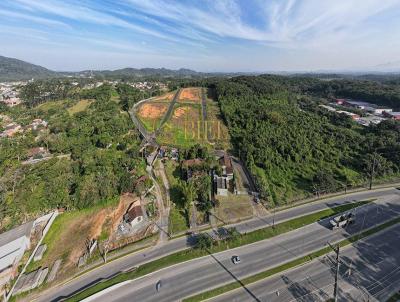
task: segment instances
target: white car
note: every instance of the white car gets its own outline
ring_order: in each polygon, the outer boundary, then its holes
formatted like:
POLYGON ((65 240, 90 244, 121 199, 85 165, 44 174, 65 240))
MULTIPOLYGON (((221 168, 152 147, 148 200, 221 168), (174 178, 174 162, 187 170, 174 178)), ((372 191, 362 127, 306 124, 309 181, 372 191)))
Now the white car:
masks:
POLYGON ((240 257, 235 255, 236 256, 232 256, 231 261, 232 259, 233 264, 237 264, 241 262, 241 261, 240 257))

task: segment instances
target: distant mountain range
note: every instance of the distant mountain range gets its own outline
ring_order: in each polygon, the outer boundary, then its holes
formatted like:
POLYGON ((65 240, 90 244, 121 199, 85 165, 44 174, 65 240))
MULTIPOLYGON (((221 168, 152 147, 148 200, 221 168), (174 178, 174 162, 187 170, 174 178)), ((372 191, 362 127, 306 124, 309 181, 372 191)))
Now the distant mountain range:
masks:
POLYGON ((201 77, 222 76, 255 75, 265 73, 285 75, 314 77, 325 78, 340 78, 359 77, 365 75, 378 74, 387 75, 391 73, 398 75, 400 71, 400 62, 391 62, 386 64, 378 65, 369 69, 355 71, 335 71, 323 70, 311 72, 290 72, 286 71, 276 72, 246 72, 226 73, 222 72, 206 73, 182 68, 177 70, 173 70, 164 68, 126 68, 114 70, 88 70, 73 72, 59 72, 50 70, 41 66, 32 64, 18 59, 0 56, 0 81, 39 79, 73 76, 74 77, 85 77, 92 76, 102 78, 120 78, 163 77, 197 78, 201 77))
POLYGON ((134 68, 122 68, 124 69, 110 70, 88 70, 77 72, 60 72, 60 74, 78 76, 91 76, 118 77, 173 77, 181 77, 206 76, 211 74, 199 72, 193 70, 187 69, 182 68, 177 70, 173 70, 164 68, 144 68, 140 69, 134 68))
POLYGON ((131 77, 200 77, 222 75, 229 75, 250 74, 248 73, 204 73, 182 68, 177 70, 173 70, 164 68, 144 68, 140 69, 132 68, 128 68, 113 70, 89 70, 74 72, 58 72, 47 69, 43 67, 20 60, 8 57, 0 56, 0 81, 20 80, 39 79, 59 77, 72 76, 78 77, 83 76, 108 77, 114 78, 131 77))

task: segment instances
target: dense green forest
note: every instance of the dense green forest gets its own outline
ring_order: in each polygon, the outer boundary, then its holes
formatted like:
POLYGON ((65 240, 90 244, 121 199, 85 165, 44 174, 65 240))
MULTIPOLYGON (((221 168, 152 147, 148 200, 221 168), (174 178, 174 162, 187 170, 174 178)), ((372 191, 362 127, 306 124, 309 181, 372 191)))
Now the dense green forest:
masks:
POLYGON ((338 190, 344 187, 359 185, 371 178, 393 176, 399 174, 400 164, 400 122, 386 121, 376 126, 366 128, 353 123, 350 118, 322 111, 318 106, 318 100, 325 97, 343 94, 348 97, 359 89, 369 100, 379 93, 382 104, 393 100, 395 106, 400 105, 399 94, 394 93, 395 89, 377 91, 373 88, 377 83, 363 86, 363 82, 353 83, 349 87, 342 81, 340 86, 336 86, 335 81, 327 82, 310 78, 297 78, 273 76, 259 76, 255 77, 239 77, 228 80, 219 80, 209 84, 216 92, 223 116, 228 126, 235 151, 246 163, 254 176, 262 197, 275 204, 287 202, 316 193, 324 193, 338 190))
POLYGON ((135 89, 122 86, 118 87, 119 95, 112 86, 104 85, 96 89, 82 91, 80 97, 57 101, 49 101, 37 106, 30 105, 31 109, 20 106, 13 108, 2 107, 0 111, 22 125, 28 124, 35 118, 45 119, 49 124, 48 129, 41 131, 27 131, 10 139, 0 139, 0 220, 2 229, 10 227, 30 217, 57 207, 76 208, 88 207, 116 197, 123 192, 133 192, 133 180, 145 173, 145 165, 139 154, 140 139, 128 115, 124 110, 127 102, 131 103, 140 98, 135 89), (21 162, 28 157, 29 150, 34 147, 45 147, 54 158, 33 164, 25 164, 21 162), (91 98, 91 102, 76 112, 70 109, 80 105, 79 98, 91 98), (57 159, 57 155, 64 155, 57 159))

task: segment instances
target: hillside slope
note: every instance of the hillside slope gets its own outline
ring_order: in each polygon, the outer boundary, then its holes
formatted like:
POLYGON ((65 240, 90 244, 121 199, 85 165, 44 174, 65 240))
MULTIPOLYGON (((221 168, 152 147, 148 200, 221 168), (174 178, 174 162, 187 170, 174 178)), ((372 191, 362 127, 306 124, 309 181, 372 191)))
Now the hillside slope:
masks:
POLYGON ((49 70, 41 66, 35 65, 18 59, 0 56, 0 80, 4 81, 5 80, 27 80, 33 78, 37 79, 38 78, 46 78, 56 76, 57 74, 56 72, 49 70))

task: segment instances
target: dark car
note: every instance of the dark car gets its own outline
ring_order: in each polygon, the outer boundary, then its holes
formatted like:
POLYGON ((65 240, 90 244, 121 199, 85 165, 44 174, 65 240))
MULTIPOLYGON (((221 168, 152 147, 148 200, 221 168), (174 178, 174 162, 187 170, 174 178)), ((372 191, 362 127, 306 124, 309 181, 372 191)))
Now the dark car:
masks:
POLYGON ((241 262, 241 260, 239 256, 235 255, 236 256, 232 256, 231 261, 232 259, 233 264, 237 264, 241 262))

